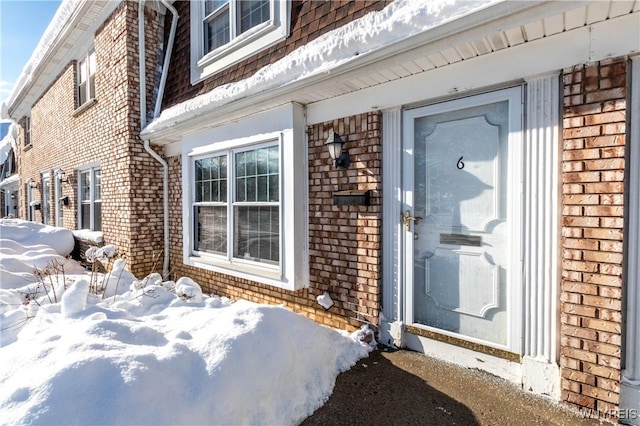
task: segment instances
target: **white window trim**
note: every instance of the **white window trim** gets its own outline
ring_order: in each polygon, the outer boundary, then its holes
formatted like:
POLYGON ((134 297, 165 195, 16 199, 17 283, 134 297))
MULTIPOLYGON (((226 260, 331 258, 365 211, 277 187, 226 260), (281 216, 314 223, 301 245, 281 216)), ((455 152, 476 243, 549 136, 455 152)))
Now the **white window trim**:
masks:
POLYGON ((292 291, 308 286, 309 261, 308 256, 308 204, 307 145, 304 121, 304 113, 301 106, 292 104, 249 117, 232 124, 203 131, 186 136, 182 143, 183 225, 183 264, 209 270, 292 291), (192 205, 194 173, 194 158, 232 149, 258 145, 279 139, 280 153, 280 257, 279 267, 235 259, 231 261, 221 256, 210 255, 202 256, 195 255, 193 249, 193 210, 192 205), (247 131, 255 133, 247 135, 247 131))
POLYGON ((31 147, 32 145, 32 136, 31 119, 30 115, 25 117, 24 138, 24 147, 31 147))
POLYGON ((191 83, 194 84, 241 61, 246 58, 283 40, 289 35, 290 25, 290 2, 283 0, 271 0, 271 19, 268 21, 248 30, 232 39, 229 43, 205 54, 203 27, 202 23, 204 18, 204 1, 191 2, 190 14, 191 24, 191 83))
MULTIPOLYGON (((273 138, 256 137, 255 143, 248 143, 229 148, 207 152, 190 158, 191 175, 193 179, 195 160, 222 154, 226 154, 228 167, 227 174, 228 186, 226 206, 227 210, 227 254, 221 255, 193 250, 190 256, 206 259, 210 262, 232 269, 246 270, 250 269, 262 274, 280 278, 282 274, 283 245, 282 240, 283 222, 282 201, 283 197, 282 178, 282 134, 275 134, 273 138), (280 250, 278 265, 271 264, 234 257, 232 248, 233 240, 233 228, 234 222, 233 211, 238 202, 234 200, 235 188, 235 172, 232 170, 236 163, 232 157, 239 152, 278 145, 279 155, 279 202, 262 204, 277 204, 279 208, 280 242, 279 246, 280 250)), ((195 186, 192 178, 191 193, 191 205, 193 210, 195 195, 195 186)), ((192 231, 191 236, 194 230, 192 222, 192 231)))
POLYGON ((77 170, 77 207, 78 229, 86 229, 90 231, 102 231, 95 229, 95 212, 94 210, 96 201, 101 203, 101 198, 96 200, 94 192, 95 186, 94 182, 95 170, 101 170, 100 165, 95 165, 91 166, 86 166, 83 168, 77 170), (89 201, 90 209, 90 223, 88 228, 83 228, 84 225, 82 221, 82 207, 83 203, 82 196, 82 182, 81 175, 84 173, 89 173, 90 181, 90 196, 89 194, 90 202, 89 201))
MULTIPOLYGON (((96 97, 95 90, 95 80, 94 82, 94 91, 92 94, 89 87, 91 87, 90 83, 92 74, 90 73, 91 67, 90 68, 91 57, 93 54, 95 62, 95 50, 91 47, 83 57, 78 59, 76 66, 76 77, 75 86, 77 101, 75 108, 79 109, 88 104, 92 104, 96 97), (86 85, 86 91, 87 97, 83 102, 80 98, 79 87, 80 89, 81 84, 86 85), (87 79, 83 82, 80 81, 81 77, 81 67, 83 64, 87 67, 86 72, 87 79)), ((95 72, 97 68, 97 63, 93 74, 95 79, 95 72)))

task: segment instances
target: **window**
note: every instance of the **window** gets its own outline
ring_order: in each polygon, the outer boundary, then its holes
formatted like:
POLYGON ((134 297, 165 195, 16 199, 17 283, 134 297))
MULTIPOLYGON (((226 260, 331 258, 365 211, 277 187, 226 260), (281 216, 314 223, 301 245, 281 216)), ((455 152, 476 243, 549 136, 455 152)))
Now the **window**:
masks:
POLYGON ((228 260, 242 260, 263 265, 279 266, 280 256, 280 193, 279 146, 277 142, 264 145, 221 153, 194 159, 194 227, 194 252, 221 256, 228 260))
POLYGON ((233 39, 254 27, 269 20, 270 16, 270 4, 269 0, 228 2, 228 0, 206 0, 204 3, 205 10, 203 24, 203 30, 205 53, 209 52, 228 43, 233 39))
POLYGON ((221 125, 211 129, 200 129, 194 124, 194 132, 182 140, 182 218, 183 264, 292 291, 308 286, 309 272, 308 229, 308 168, 304 107, 291 103, 246 117, 236 122, 221 125))
POLYGON ((92 231, 101 231, 101 172, 99 168, 90 168, 92 169, 83 170, 79 172, 79 220, 79 229, 88 229, 92 231))
POLYGON ((96 66, 95 53, 92 49, 85 57, 78 61, 77 68, 77 100, 78 98, 77 108, 95 98, 95 74, 96 66))
POLYGON ((278 42, 284 40, 289 34, 289 2, 284 0, 206 0, 192 3, 191 14, 191 42, 192 82, 196 82, 278 42))
POLYGON ((26 116, 28 117, 25 117, 24 126, 24 146, 27 147, 31 146, 32 141, 31 140, 31 121, 30 116, 26 116))

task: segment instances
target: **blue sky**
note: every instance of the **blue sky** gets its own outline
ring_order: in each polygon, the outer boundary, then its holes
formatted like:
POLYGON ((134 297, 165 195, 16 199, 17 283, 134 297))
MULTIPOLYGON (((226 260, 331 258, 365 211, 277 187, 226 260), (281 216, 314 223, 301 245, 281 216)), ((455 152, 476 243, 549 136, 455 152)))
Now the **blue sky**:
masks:
POLYGON ((0 102, 9 95, 24 66, 30 57, 60 4, 60 1, 48 0, 0 0, 0 102))

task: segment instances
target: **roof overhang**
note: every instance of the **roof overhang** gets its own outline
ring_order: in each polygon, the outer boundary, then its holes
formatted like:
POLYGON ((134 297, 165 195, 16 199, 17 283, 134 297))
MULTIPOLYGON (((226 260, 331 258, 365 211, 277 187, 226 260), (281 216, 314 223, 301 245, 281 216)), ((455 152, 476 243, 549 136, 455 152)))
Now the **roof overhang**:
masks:
POLYGON ((30 114, 30 109, 54 82, 71 61, 77 59, 92 46, 95 32, 119 5, 120 1, 96 0, 64 0, 55 15, 29 60, 25 66, 8 99, 5 106, 9 118, 16 121, 22 117, 30 114))

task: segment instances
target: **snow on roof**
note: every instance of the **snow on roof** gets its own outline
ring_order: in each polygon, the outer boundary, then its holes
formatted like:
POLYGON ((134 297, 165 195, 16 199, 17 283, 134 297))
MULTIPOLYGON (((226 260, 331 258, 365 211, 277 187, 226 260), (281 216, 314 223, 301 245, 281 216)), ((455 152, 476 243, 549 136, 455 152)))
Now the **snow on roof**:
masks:
POLYGON ((221 106, 238 99, 278 88, 315 75, 326 73, 335 68, 388 45, 433 28, 487 6, 501 0, 475 0, 467 1, 445 0, 397 0, 380 11, 370 13, 352 22, 325 34, 295 50, 290 54, 274 63, 264 67, 247 79, 217 87, 209 92, 166 109, 141 132, 144 137, 156 131, 174 126, 184 120, 208 113, 221 106))
POLYGON ((8 117, 8 109, 16 100, 22 91, 30 84, 35 71, 36 71, 60 34, 62 30, 73 14, 79 4, 87 0, 62 0, 60 5, 32 54, 30 58, 25 65, 9 96, 2 104, 0 114, 1 117, 8 117))
POLYGON ((13 122, 9 127, 9 129, 5 137, 0 140, 0 165, 2 165, 7 159, 12 148, 14 152, 17 152, 16 137, 17 139, 17 125, 13 122))

